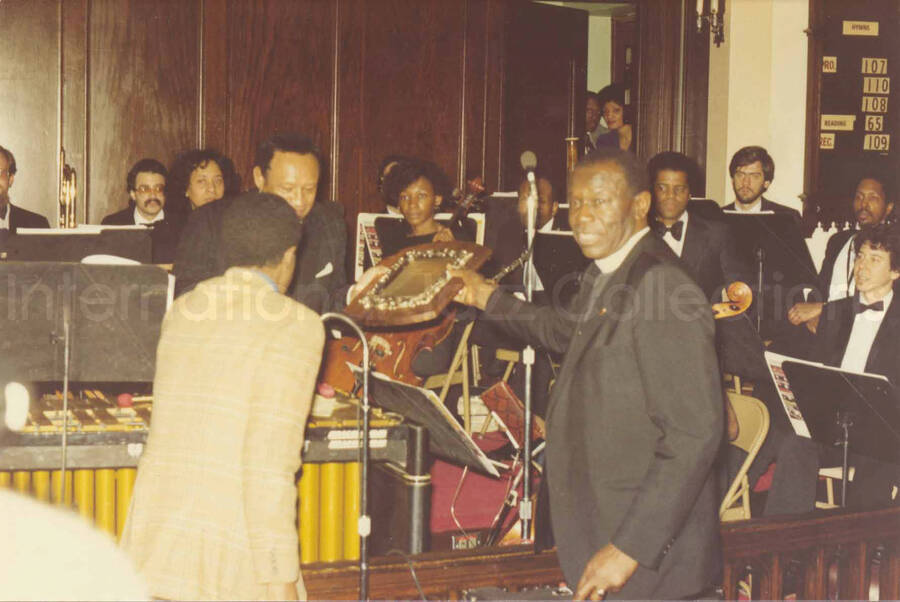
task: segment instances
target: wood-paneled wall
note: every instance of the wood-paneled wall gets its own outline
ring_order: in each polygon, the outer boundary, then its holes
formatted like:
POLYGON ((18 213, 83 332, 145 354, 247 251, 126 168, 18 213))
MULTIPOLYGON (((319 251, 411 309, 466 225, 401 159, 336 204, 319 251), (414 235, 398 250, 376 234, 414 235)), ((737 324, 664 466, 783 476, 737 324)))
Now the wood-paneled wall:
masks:
MULTIPOLYGON (((12 198, 55 219, 57 102, 62 102, 62 142, 79 174, 79 199, 91 224, 126 204, 125 175, 132 162, 149 155, 169 164, 178 152, 198 145, 212 146, 231 156, 248 188, 255 146, 272 132, 292 130, 310 134, 320 146, 328 164, 320 188, 320 198, 337 200, 344 206, 349 228, 357 212, 382 209, 375 187, 376 167, 385 155, 398 152, 431 158, 461 186, 467 178, 482 175, 490 189, 512 189, 519 183, 518 153, 530 146, 562 171, 564 137, 583 128, 583 84, 586 55, 586 14, 517 0, 64 0, 3 0, 0 4, 0 32, 5 32, 6 48, 0 47, 0 64, 17 66, 9 87, 4 86, 1 140, 25 159, 12 198), (528 30, 528 10, 554 14, 528 30)), ((647 0, 641 13, 641 70, 654 78, 643 85, 639 134, 644 155, 674 145, 676 76, 671 71, 681 27, 680 4, 647 0)))

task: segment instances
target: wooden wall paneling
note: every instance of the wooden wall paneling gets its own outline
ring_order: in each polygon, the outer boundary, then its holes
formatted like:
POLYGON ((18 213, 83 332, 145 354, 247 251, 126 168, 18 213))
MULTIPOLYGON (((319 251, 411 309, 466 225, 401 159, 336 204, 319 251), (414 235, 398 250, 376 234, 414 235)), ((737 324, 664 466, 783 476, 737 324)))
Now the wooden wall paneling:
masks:
POLYGON ((639 4, 639 80, 637 131, 637 153, 646 160, 659 152, 674 149, 675 112, 682 26, 681 3, 668 0, 645 0, 639 4))
POLYGON ((53 224, 56 219, 57 177, 59 45, 59 3, 54 0, 5 0, 0 3, 0 69, 2 81, 0 88, 0 144, 10 150, 16 158, 18 173, 9 192, 11 202, 44 215, 53 224))
POLYGON ((548 5, 519 2, 510 4, 506 27, 504 78, 502 161, 501 188, 508 190, 516 189, 523 176, 519 157, 524 150, 532 150, 538 156, 538 170, 552 181, 556 190, 563 190, 565 181, 565 138, 571 134, 573 123, 580 123, 583 130, 583 90, 586 82, 586 66, 587 12, 548 5), (573 94, 582 101, 573 116, 573 94))
MULTIPOLYGON (((709 57, 710 50, 709 35, 705 29, 701 35, 696 32, 696 8, 694 2, 684 2, 684 73, 682 83, 682 116, 683 120, 680 144, 681 151, 696 161, 699 167, 692 190, 693 196, 704 196, 706 188, 705 176, 706 169, 709 57)), ((717 52, 725 49, 712 49, 717 52)))
POLYGON ((362 211, 379 211, 384 209, 375 202, 375 181, 377 166, 365 171, 370 161, 368 148, 358 142, 363 139, 365 128, 363 101, 367 93, 366 86, 371 84, 365 76, 362 64, 366 33, 365 0, 340 0, 337 4, 338 35, 337 54, 338 75, 336 85, 336 141, 338 146, 335 153, 337 170, 335 174, 337 189, 334 198, 343 205, 349 231, 355 233, 356 214, 362 211), (364 202, 368 195, 369 203, 364 202))
MULTIPOLYGON (((334 26, 333 3, 308 0, 286 2, 278 0, 230 0, 228 4, 228 83, 227 142, 225 151, 233 159, 246 187, 252 187, 251 171, 256 146, 274 133, 292 131, 311 136, 327 159, 330 152, 332 61, 334 26)), ((319 197, 325 199, 330 197, 327 164, 320 181, 319 197)))
POLYGON ((466 3, 425 0, 413 3, 403 0, 381 0, 375 10, 366 3, 364 43, 362 51, 362 130, 358 139, 341 138, 345 144, 360 144, 364 150, 361 158, 362 184, 360 206, 380 210, 384 206, 376 192, 375 180, 378 166, 384 155, 399 153, 433 160, 451 179, 456 179, 459 169, 462 122, 466 3))
MULTIPOLYGON (((212 147, 223 153, 227 145, 228 115, 228 0, 199 0, 201 7, 200 41, 198 50, 200 59, 199 101, 199 136, 198 145, 202 147, 212 147)), ((252 182, 242 182, 244 187, 252 186, 252 182)))
POLYGON ((88 172, 88 131, 85 125, 85 117, 87 113, 87 74, 88 0, 68 0, 60 2, 61 11, 62 67, 62 144, 66 152, 66 162, 76 170, 77 180, 77 202, 76 217, 79 223, 87 223, 90 213, 88 200, 90 196, 88 172))
POLYGON ((200 3, 177 0, 159 0, 152 2, 123 0, 115 2, 90 2, 89 83, 89 174, 91 185, 91 221, 98 221, 105 215, 127 206, 126 175, 132 163, 144 157, 155 157, 168 165, 178 152, 196 145, 198 138, 198 88, 199 68, 198 45, 200 3))

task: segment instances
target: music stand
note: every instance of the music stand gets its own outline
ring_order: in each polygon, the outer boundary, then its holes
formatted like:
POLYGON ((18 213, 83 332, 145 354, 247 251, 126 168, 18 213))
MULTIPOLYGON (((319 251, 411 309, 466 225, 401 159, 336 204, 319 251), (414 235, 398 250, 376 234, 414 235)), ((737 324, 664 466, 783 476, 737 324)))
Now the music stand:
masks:
POLYGON ((771 338, 789 324, 786 317, 787 311, 800 297, 803 287, 814 287, 818 277, 809 250, 793 213, 743 213, 730 211, 722 213, 725 221, 731 228, 739 257, 748 265, 757 267, 757 274, 761 275, 762 283, 760 288, 759 276, 751 285, 757 304, 758 328, 763 338, 771 338))
MULTIPOLYGON (((429 432, 429 444, 431 453, 444 459, 482 471, 495 477, 500 477, 496 468, 444 405, 433 391, 393 380, 382 374, 373 372, 369 381, 370 395, 373 403, 398 414, 411 421, 426 427, 429 432)), ((358 378, 361 373, 361 367, 347 364, 358 378)))
POLYGON ((33 232, 19 233, 9 236, 5 244, 6 260, 11 261, 60 261, 77 262, 90 255, 101 254, 113 255, 149 264, 152 259, 152 246, 150 229, 143 227, 124 229, 105 229, 98 232, 52 233, 44 229, 33 232))
POLYGON ((838 369, 801 362, 785 360, 782 367, 813 440, 831 448, 837 441, 843 449, 842 507, 845 503, 848 472, 848 454, 852 444, 853 453, 900 465, 900 408, 897 391, 884 377, 843 371, 838 369))
POLYGON ((550 232, 537 232, 534 241, 533 259, 535 268, 543 285, 545 293, 549 295, 554 306, 565 306, 577 291, 580 275, 591 261, 584 255, 574 239, 572 231, 552 231, 550 232))

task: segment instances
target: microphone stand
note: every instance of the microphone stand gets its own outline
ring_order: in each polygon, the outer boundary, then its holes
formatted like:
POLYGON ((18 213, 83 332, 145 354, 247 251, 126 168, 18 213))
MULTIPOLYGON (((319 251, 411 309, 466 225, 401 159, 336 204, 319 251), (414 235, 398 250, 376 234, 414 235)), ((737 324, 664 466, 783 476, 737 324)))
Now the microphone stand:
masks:
POLYGON ((758 270, 757 281, 757 292, 756 296, 757 302, 757 333, 761 333, 761 326, 764 307, 763 295, 764 267, 765 250, 760 246, 756 248, 755 252, 758 270))
POLYGON ((362 442, 360 450, 360 514, 357 524, 357 532, 360 537, 359 550, 359 600, 368 600, 369 573, 368 558, 368 538, 371 532, 371 519, 368 513, 368 499, 367 490, 368 486, 370 442, 369 431, 370 406, 368 393, 370 368, 369 359, 369 346, 364 334, 358 325, 348 317, 339 313, 329 312, 321 315, 320 319, 325 323, 332 320, 341 322, 349 326, 360 340, 363 346, 362 389, 361 407, 362 411, 362 442))
MULTIPOLYGON (((522 358, 525 369, 525 395, 524 404, 525 408, 524 433, 523 494, 519 504, 519 513, 521 521, 521 536, 524 541, 530 539, 532 517, 531 487, 532 433, 532 372, 535 356, 535 350, 531 345, 527 345, 523 351, 522 358)), ((527 176, 529 184, 529 194, 527 200, 527 246, 531 249, 535 236, 538 195, 534 171, 528 169, 527 176)), ((533 253, 530 253, 525 264, 525 285, 526 301, 532 302, 534 285, 533 278, 534 267, 533 260, 533 253)))

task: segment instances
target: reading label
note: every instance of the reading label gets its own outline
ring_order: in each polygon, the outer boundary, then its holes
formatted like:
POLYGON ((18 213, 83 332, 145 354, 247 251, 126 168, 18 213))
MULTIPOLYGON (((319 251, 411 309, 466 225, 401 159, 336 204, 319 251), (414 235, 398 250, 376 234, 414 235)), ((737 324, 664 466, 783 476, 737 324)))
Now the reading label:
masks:
POLYGON ((890 77, 864 77, 863 88, 863 93, 874 94, 890 94, 890 77))
POLYGON ((865 134, 863 149, 868 150, 881 151, 885 152, 889 151, 890 143, 890 134, 865 134))
POLYGON ((879 23, 870 21, 843 21, 843 35, 868 36, 879 36, 879 23))
POLYGON ((853 131, 856 117, 855 115, 821 115, 821 130, 853 131))
POLYGON ((835 149, 835 133, 820 133, 820 149, 835 149))
POLYGON ((823 66, 822 68, 824 73, 837 73, 837 57, 831 56, 827 57, 823 57, 823 66))
POLYGON ((884 96, 862 96, 862 112, 869 113, 886 113, 888 105, 888 97, 884 96))
POLYGON ((862 60, 862 65, 861 72, 864 74, 883 75, 887 73, 888 60, 884 58, 864 58, 862 60))
POLYGON ((865 121, 865 131, 875 132, 879 132, 883 130, 883 122, 884 118, 880 115, 867 115, 865 121))

